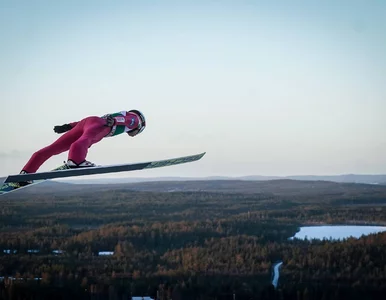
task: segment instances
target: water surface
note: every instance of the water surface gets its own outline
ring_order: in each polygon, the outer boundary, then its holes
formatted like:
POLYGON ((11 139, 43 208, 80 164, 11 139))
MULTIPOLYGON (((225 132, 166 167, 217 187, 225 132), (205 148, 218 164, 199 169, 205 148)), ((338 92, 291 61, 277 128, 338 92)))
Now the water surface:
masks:
POLYGON ((346 225, 334 225, 330 226, 326 225, 324 226, 305 226, 300 228, 300 231, 295 234, 296 235, 290 239, 296 238, 299 239, 326 239, 341 240, 346 239, 352 237, 356 238, 360 238, 362 235, 366 235, 386 231, 386 227, 382 226, 368 226, 346 225))

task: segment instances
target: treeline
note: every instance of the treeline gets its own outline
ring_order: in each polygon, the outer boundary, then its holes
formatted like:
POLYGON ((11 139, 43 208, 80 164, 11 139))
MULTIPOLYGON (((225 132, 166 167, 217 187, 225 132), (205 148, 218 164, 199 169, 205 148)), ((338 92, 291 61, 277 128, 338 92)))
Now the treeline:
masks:
POLYGON ((155 222, 204 221, 208 220, 253 218, 255 220, 280 220, 288 223, 323 222, 335 223, 344 222, 369 222, 381 224, 386 224, 385 206, 374 204, 375 199, 386 200, 386 195, 380 193, 368 194, 365 188, 362 194, 356 191, 357 195, 348 197, 345 192, 340 196, 332 196, 328 195, 315 197, 311 192, 308 197, 306 191, 299 191, 299 195, 293 194, 289 195, 253 194, 201 192, 158 193, 127 191, 96 192, 88 191, 79 192, 70 198, 62 194, 56 195, 44 194, 20 196, 16 193, 10 194, 2 197, 0 209, 0 229, 15 228, 39 228, 57 225, 67 225, 72 228, 82 230, 112 223, 127 223, 128 219, 131 223, 155 222))
POLYGON ((286 224, 269 220, 225 220, 221 219, 216 221, 174 222, 168 222, 122 223, 102 226, 92 230, 85 230, 75 229, 62 225, 26 230, 19 230, 2 232, 0 236, 0 249, 10 249, 15 250, 19 253, 25 253, 30 249, 39 249, 41 253, 50 253, 54 250, 59 249, 70 253, 75 252, 84 252, 88 249, 95 253, 99 251, 114 251, 114 247, 121 241, 129 241, 138 249, 151 249, 159 251, 164 251, 171 248, 179 248, 191 245, 202 245, 208 238, 233 236, 244 234, 253 236, 261 243, 269 241, 284 241, 296 233, 298 226, 294 224, 286 224))

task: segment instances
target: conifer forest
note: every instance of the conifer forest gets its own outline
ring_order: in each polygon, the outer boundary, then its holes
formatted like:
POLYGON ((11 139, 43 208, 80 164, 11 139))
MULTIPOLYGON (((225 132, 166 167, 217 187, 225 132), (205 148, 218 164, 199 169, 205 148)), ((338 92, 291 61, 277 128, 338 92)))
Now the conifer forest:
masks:
POLYGON ((164 300, 194 300, 291 299, 296 300, 319 299, 386 299, 386 232, 341 240, 291 239, 302 226, 333 225, 386 225, 386 185, 379 185, 291 180, 250 181, 228 180, 208 180, 204 181, 182 181, 121 184, 74 184, 55 182, 47 182, 0 197, 0 300, 72 299, 109 300, 130 299, 135 296, 164 300), (273 267, 277 262, 282 262, 277 286, 272 285, 273 267))

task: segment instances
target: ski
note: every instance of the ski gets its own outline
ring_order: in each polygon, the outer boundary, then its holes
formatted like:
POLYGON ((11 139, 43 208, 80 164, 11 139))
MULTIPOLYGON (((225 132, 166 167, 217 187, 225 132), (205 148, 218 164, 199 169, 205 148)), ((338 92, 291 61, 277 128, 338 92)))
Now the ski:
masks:
POLYGON ((70 169, 63 169, 63 166, 59 167, 58 170, 54 170, 54 171, 25 174, 12 175, 8 176, 4 182, 5 184, 10 183, 22 182, 26 181, 45 180, 49 179, 69 177, 89 175, 112 173, 149 169, 169 166, 192 162, 196 161, 200 159, 204 156, 206 152, 204 152, 199 154, 188 156, 168 159, 157 161, 137 163, 114 165, 101 166, 93 167, 89 167, 70 169))

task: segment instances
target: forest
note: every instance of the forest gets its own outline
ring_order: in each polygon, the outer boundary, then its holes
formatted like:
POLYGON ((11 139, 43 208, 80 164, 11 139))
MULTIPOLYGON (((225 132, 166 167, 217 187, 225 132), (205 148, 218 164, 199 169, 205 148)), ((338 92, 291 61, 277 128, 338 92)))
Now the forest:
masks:
POLYGON ((265 181, 212 180, 184 182, 156 182, 125 184, 74 184, 47 182, 0 197, 0 300, 49 299, 84 299, 103 300, 128 299, 132 296, 147 296, 162 300, 230 299, 383 299, 386 292, 386 232, 341 241, 327 240, 290 240, 301 226, 327 224, 386 225, 386 185, 379 185, 291 180, 265 181), (272 285, 273 264, 283 261, 277 288, 272 285), (114 255, 101 255, 101 251, 109 251, 114 255))

